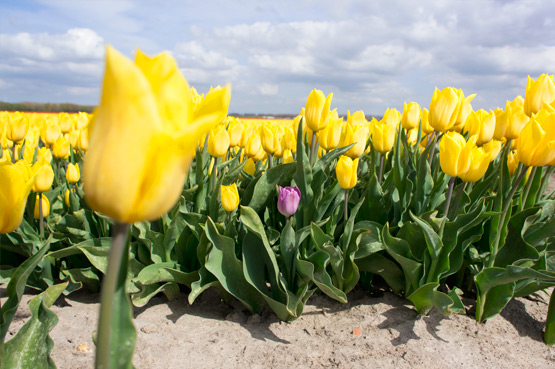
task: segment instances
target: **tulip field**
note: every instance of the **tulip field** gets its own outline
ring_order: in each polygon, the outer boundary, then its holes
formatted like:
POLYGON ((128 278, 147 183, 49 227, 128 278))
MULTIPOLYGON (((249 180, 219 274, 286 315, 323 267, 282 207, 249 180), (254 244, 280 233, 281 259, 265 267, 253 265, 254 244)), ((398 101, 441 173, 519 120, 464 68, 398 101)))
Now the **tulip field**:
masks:
MULTIPOLYGON (((436 308, 445 315, 466 313, 461 296, 474 300, 476 321, 484 322, 500 313, 512 298, 527 296, 555 285, 555 195, 549 188, 555 162, 555 83, 552 74, 530 78, 521 96, 507 96, 507 105, 494 110, 472 109, 473 96, 451 87, 433 90, 429 106, 406 102, 403 111, 388 109, 378 121, 357 110, 341 117, 333 106, 333 96, 313 89, 295 120, 261 120, 228 116, 231 86, 217 87, 201 95, 181 75, 173 58, 165 53, 150 58, 139 51, 134 62, 108 46, 100 102, 93 114, 0 112, 0 280, 8 293, 0 315, 0 366, 53 368, 49 333, 58 320, 49 308, 59 296, 83 289, 100 294, 101 305, 96 340, 96 368, 130 368, 136 338, 131 309, 146 305, 152 297, 162 293, 170 300, 184 293, 191 305, 207 289, 217 290, 224 301, 237 300, 254 315, 268 308, 282 321, 297 320, 312 294, 324 294, 340 303, 346 303, 353 288, 386 288, 407 299, 421 316, 436 308), (26 287, 41 291, 30 302, 31 317, 12 339, 6 341, 6 334, 26 287), (47 349, 32 350, 33 344, 47 349)), ((544 335, 546 345, 555 344, 555 298, 550 301, 544 335)))

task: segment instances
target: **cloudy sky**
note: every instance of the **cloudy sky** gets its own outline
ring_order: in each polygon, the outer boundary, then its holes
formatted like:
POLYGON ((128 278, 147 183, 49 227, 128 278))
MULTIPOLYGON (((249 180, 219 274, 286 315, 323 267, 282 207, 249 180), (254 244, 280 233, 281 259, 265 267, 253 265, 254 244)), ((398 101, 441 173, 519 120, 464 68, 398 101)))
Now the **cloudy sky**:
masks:
POLYGON ((152 56, 164 50, 172 53, 187 80, 202 93, 212 85, 232 83, 231 113, 298 113, 310 91, 315 88, 334 93, 332 105, 340 113, 359 110, 380 116, 387 107, 403 109, 403 102, 416 101, 427 108, 435 87, 451 86, 463 89, 466 95, 477 93, 472 106, 487 109, 504 106, 506 100, 524 94, 527 74, 536 79, 541 73, 555 73, 555 1, 452 1, 430 0, 415 1, 259 0, 194 0, 135 1, 121 0, 0 0, 0 101, 68 102, 93 105, 97 103, 103 71, 105 45, 110 44, 131 58, 137 48, 152 56))

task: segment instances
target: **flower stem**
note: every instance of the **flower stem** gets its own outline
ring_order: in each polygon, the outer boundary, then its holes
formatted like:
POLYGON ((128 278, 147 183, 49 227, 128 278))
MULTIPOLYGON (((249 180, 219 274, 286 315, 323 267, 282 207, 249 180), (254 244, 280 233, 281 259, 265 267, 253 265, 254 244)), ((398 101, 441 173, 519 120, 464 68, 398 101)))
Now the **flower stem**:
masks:
POLYGON ((438 132, 434 131, 433 134, 433 138, 431 142, 432 147, 430 150, 428 159, 429 161, 428 163, 430 166, 431 167, 435 150, 436 142, 438 138, 439 135, 438 132))
POLYGON ((273 167, 273 156, 272 154, 268 154, 268 165, 269 169, 272 169, 273 167))
POLYGON ((102 284, 100 300, 101 304, 98 324, 97 345, 95 363, 95 369, 108 369, 110 365, 111 347, 110 343, 111 337, 111 325, 113 318, 114 295, 116 290, 118 277, 123 258, 127 257, 124 253, 128 235, 129 224, 116 222, 113 230, 111 247, 109 252, 107 269, 102 284))
POLYGON ((345 189, 344 198, 344 207, 345 223, 347 223, 348 219, 348 189, 345 189))
POLYGON ((385 154, 380 154, 380 162, 378 178, 378 183, 381 185, 383 173, 383 167, 385 154))
POLYGON ((311 145, 310 166, 311 164, 311 168, 315 160, 316 139, 317 137, 315 130, 313 133, 311 145))
POLYGON ((533 168, 528 178, 528 180, 525 186, 524 191, 521 196, 519 206, 519 212, 523 210, 526 204, 530 191, 535 174, 537 170, 537 167, 533 167, 533 168))
POLYGON ((524 165, 519 176, 513 185, 508 195, 503 204, 500 221, 498 225, 499 229, 495 237, 492 247, 489 261, 488 262, 488 267, 493 267, 495 262, 496 256, 499 249, 499 245, 502 231, 507 214, 508 210, 512 203, 512 199, 520 183, 524 177, 528 168, 526 165, 524 165))
POLYGON ((459 204, 462 197, 462 195, 466 186, 466 182, 463 182, 458 192, 457 193, 453 206, 451 209, 451 216, 448 216, 449 221, 450 220, 455 217, 456 213, 456 209, 458 209, 459 204), (455 209, 455 211, 452 210, 455 209))
POLYGON ((450 181, 449 182, 449 186, 447 195, 445 203, 444 212, 444 216, 448 217, 447 216, 449 211, 452 194, 454 186, 455 178, 457 177, 451 177, 450 181))
POLYGON ((17 161, 16 158, 16 146, 17 146, 15 142, 13 144, 12 150, 13 148, 12 159, 12 163, 15 163, 17 161))
POLYGON ((211 176, 211 182, 212 191, 215 191, 216 189, 217 171, 217 165, 218 159, 219 158, 215 157, 212 171, 211 176))
POLYGON ((43 210, 42 197, 42 193, 39 193, 39 232, 41 240, 44 240, 44 226, 43 221, 44 223, 43 210))

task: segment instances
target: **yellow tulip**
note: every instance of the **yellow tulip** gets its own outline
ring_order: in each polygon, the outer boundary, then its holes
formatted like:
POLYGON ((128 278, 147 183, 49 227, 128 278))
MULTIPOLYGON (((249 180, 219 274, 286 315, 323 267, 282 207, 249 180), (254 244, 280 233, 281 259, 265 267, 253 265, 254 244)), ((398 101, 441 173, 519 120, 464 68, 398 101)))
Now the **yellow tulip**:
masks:
POLYGON ((287 150, 291 150, 292 153, 296 153, 297 143, 296 137, 297 131, 295 131, 293 126, 284 129, 284 139, 285 145, 284 149, 287 150))
POLYGON ((410 130, 416 128, 420 122, 421 116, 421 108, 419 104, 415 102, 411 102, 407 105, 405 102, 403 112, 401 119, 401 124, 405 129, 410 130))
MULTIPOLYGON (((249 139, 244 149, 246 155, 253 159, 261 155, 260 152, 264 152, 262 145, 260 136, 256 133, 254 133, 249 139)), ((254 161, 258 161, 260 160, 256 160, 254 161)))
POLYGON ((40 219, 40 209, 39 205, 42 201, 42 212, 43 218, 46 218, 50 213, 50 203, 47 197, 43 195, 41 196, 39 201, 39 196, 37 193, 35 201, 34 214, 34 219, 40 219))
POLYGON ((241 138, 243 133, 243 123, 236 118, 233 118, 230 122, 229 124, 228 131, 230 139, 230 147, 236 147, 240 145, 241 138))
POLYGON ((453 131, 445 133, 439 143, 439 149, 440 165, 443 172, 453 177, 455 177, 465 173, 469 168, 471 164, 470 152, 476 141, 476 137, 474 136, 467 142, 462 135, 453 131))
POLYGON ((225 156, 230 146, 230 138, 228 133, 223 126, 220 125, 210 130, 208 141, 208 152, 211 156, 216 157, 221 157, 225 156))
POLYGON ((429 134, 433 132, 435 130, 434 129, 429 123, 428 116, 429 118, 429 112, 427 108, 423 108, 425 109, 422 109, 422 115, 421 119, 422 125, 422 130, 423 134, 429 134))
POLYGON ((471 103, 471 101, 475 98, 476 94, 473 94, 465 98, 463 92, 460 88, 457 92, 461 97, 461 103, 458 115, 456 121, 455 119, 455 124, 452 129, 458 132, 461 131, 468 117, 473 110, 471 103))
POLYGON ((71 116, 67 113, 63 113, 59 114, 58 119, 59 124, 62 134, 64 134, 68 133, 71 129, 73 125, 74 119, 73 121, 73 116, 71 116))
POLYGON ((277 149, 278 144, 277 140, 278 138, 276 134, 276 128, 272 123, 268 123, 263 125, 260 132, 261 144, 264 151, 272 156, 277 149))
POLYGON ((52 153, 50 149, 46 147, 40 147, 37 153, 37 162, 46 162, 51 163, 53 157, 52 153))
POLYGON ((232 212, 238 207, 239 203, 239 196, 237 188, 236 183, 231 184, 233 185, 227 186, 221 185, 221 203, 224 209, 228 212, 232 212))
POLYGON ((41 131, 41 139, 47 147, 52 146, 61 135, 62 134, 60 126, 58 125, 56 121, 52 119, 48 119, 43 125, 41 131))
POLYGON ((336 170, 336 176, 340 186, 344 189, 348 189, 352 188, 356 185, 357 179, 357 175, 358 159, 351 159, 349 156, 343 155, 338 159, 335 170, 336 170))
POLYGON ((6 160, 0 159, 0 233, 9 233, 17 229, 21 223, 27 199, 34 182, 34 177, 31 169, 24 162, 19 161, 14 164, 6 160))
POLYGON ((337 148, 340 142, 343 122, 342 118, 338 117, 336 110, 334 110, 331 114, 330 120, 328 125, 317 133, 318 135, 318 142, 319 146, 328 151, 337 148))
POLYGON ((326 98, 321 90, 314 89, 310 93, 307 100, 305 111, 306 124, 312 131, 317 132, 325 127, 328 123, 328 119, 329 111, 333 95, 331 92, 326 98))
POLYGON ((464 98, 459 91, 451 87, 447 87, 442 90, 435 88, 430 104, 428 119, 429 123, 436 131, 445 132, 452 128, 456 123, 464 98))
POLYGON ((88 133, 87 129, 81 129, 79 132, 79 137, 77 141, 77 146, 80 150, 84 152, 87 151, 88 147, 88 133))
POLYGON ((284 150, 284 151, 283 155, 282 160, 284 164, 286 163, 290 163, 294 162, 294 159, 291 150, 284 150))
POLYGON ((69 163, 67 169, 66 174, 66 178, 68 182, 68 183, 73 184, 77 183, 79 181, 80 177, 80 172, 79 165, 77 164, 69 163))
POLYGON ((505 137, 505 133, 507 128, 507 116, 506 112, 502 109, 498 107, 498 108, 494 109, 495 119, 495 128, 493 138, 497 140, 501 140, 505 137))
POLYGON ((62 135, 55 141, 52 147, 52 152, 55 157, 61 159, 67 159, 70 153, 70 144, 68 140, 62 135))
POLYGON ((243 169, 245 172, 252 176, 254 176, 255 175, 256 167, 254 160, 250 158, 248 158, 243 169))
POLYGON ((490 110, 489 113, 482 109, 476 111, 472 111, 468 116, 465 123, 463 130, 464 132, 468 132, 471 136, 476 135, 477 137, 477 145, 482 145, 492 140, 494 134, 495 128, 495 121, 496 117, 494 112, 490 110))
POLYGON ((247 146, 249 139, 253 136, 254 132, 255 132, 254 127, 251 123, 246 123, 248 124, 245 124, 242 132, 242 136, 240 142, 240 146, 244 148, 247 146))
POLYGON ((25 137, 29 128, 29 122, 28 117, 25 113, 15 112, 11 114, 11 118, 8 122, 6 131, 6 135, 8 139, 16 143, 22 141, 25 137))
POLYGON ((195 112, 190 89, 185 79, 181 74, 174 59, 166 52, 151 58, 138 51, 134 63, 108 45, 106 51, 106 66, 100 102, 94 118, 89 124, 89 147, 84 161, 83 178, 86 202, 95 210, 105 214, 120 222, 130 223, 156 219, 173 207, 181 194, 185 178, 199 139, 205 136, 209 129, 223 120, 227 113, 230 95, 229 88, 215 90, 211 97, 207 95, 195 112))
POLYGON ((52 168, 49 162, 36 162, 33 166, 33 170, 36 174, 36 177, 33 189, 36 192, 45 192, 49 191, 52 186, 54 178, 54 173, 52 168))
POLYGON ((490 161, 490 153, 480 147, 473 147, 470 151, 470 165, 467 171, 459 175, 459 178, 465 182, 476 182, 482 178, 486 172, 488 168, 490 161))
POLYGON ((383 124, 386 124, 391 125, 397 127, 401 120, 401 113, 394 108, 392 109, 387 108, 381 120, 379 121, 383 124))
POLYGON ((530 117, 538 112, 544 103, 549 104, 555 100, 555 83, 553 75, 541 74, 535 82, 530 76, 528 76, 526 90, 524 100, 524 111, 526 115, 530 117))
POLYGON ((518 100, 515 104, 516 97, 512 102, 507 102, 505 110, 506 117, 506 130, 504 136, 508 139, 514 139, 518 138, 524 126, 528 123, 530 118, 525 114, 524 109, 522 105, 518 104, 518 100))
POLYGON ((536 166, 540 167, 549 164, 555 157, 555 112, 549 112, 543 109, 531 117, 530 120, 522 130, 518 139, 517 152, 517 156, 519 161, 528 166, 536 166))
POLYGON ((372 139, 373 148, 382 154, 389 152, 393 147, 395 139, 396 130, 396 126, 383 123, 382 121, 379 122, 375 121, 375 123, 371 124, 370 131, 372 139))
POLYGON ((502 142, 494 139, 481 147, 487 152, 490 153, 490 161, 492 161, 496 159, 500 152, 502 147, 502 142))
POLYGON ((364 154, 369 135, 370 134, 369 129, 367 125, 360 125, 352 123, 347 122, 344 126, 342 135, 341 146, 346 146, 354 143, 355 145, 344 154, 350 157, 350 158, 354 159, 358 158, 364 154))
POLYGON ((518 159, 515 151, 510 151, 507 158, 507 164, 510 175, 513 176, 513 175, 515 171, 518 166, 518 159))

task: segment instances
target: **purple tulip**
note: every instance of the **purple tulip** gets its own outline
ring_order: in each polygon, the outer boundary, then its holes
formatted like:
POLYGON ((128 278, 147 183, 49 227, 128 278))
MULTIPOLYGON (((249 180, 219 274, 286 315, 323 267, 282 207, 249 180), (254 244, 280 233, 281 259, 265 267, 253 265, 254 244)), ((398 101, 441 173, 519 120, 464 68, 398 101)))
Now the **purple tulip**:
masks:
POLYGON ((279 193, 277 206, 280 213, 287 217, 293 215, 297 210, 300 201, 301 193, 297 186, 291 187, 283 187, 279 186, 279 193))

